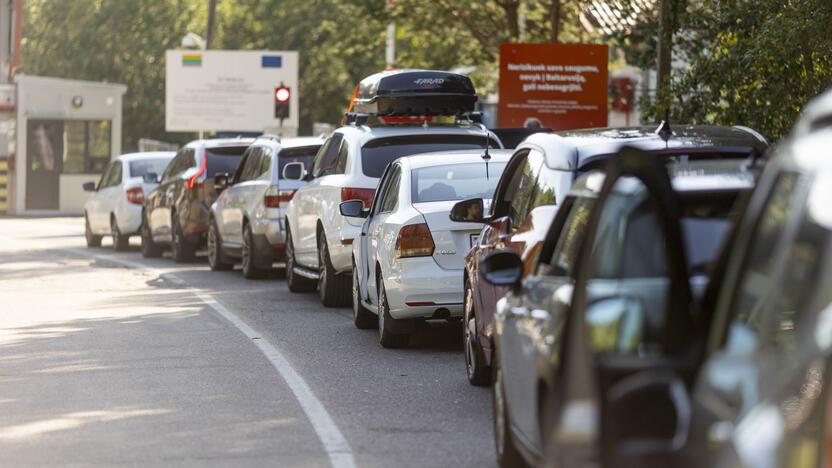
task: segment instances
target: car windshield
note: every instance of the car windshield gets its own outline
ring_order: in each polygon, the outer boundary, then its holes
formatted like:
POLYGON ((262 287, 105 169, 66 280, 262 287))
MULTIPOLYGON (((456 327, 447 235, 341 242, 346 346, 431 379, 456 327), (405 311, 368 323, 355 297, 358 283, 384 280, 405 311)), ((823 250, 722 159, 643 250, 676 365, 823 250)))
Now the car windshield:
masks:
POLYGON ((130 177, 143 177, 149 173, 154 173, 158 175, 162 174, 170 161, 169 157, 164 159, 148 159, 132 161, 129 164, 130 177))
MULTIPOLYGON (((485 142, 484 137, 465 135, 453 135, 422 134, 409 136, 373 139, 362 147, 361 161, 364 174, 369 177, 379 178, 390 163, 399 157, 422 153, 442 151, 467 150, 483 148, 485 142)), ((490 143, 490 148, 499 148, 499 144, 491 138, 490 143)))
POLYGON ((207 164, 206 171, 207 178, 211 179, 218 174, 224 173, 233 174, 243 153, 247 148, 247 146, 235 146, 231 147, 224 147, 210 148, 206 149, 207 164))
POLYGON ((278 173, 280 178, 282 178, 283 169, 286 164, 293 162, 302 162, 307 169, 307 170, 311 170, 314 159, 320 147, 318 144, 314 146, 312 146, 289 148, 285 148, 280 151, 278 159, 278 173))
POLYGON ((477 162, 426 167, 412 170, 412 192, 411 199, 413 203, 458 200, 470 198, 491 198, 501 174, 506 166, 506 162, 489 162, 486 175, 486 164, 482 162, 477 162))

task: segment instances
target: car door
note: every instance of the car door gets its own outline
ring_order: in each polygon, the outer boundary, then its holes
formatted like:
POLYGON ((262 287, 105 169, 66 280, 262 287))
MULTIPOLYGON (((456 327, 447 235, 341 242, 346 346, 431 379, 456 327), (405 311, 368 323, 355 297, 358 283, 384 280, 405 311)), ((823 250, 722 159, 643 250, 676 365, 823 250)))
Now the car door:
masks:
POLYGON ((106 187, 98 191, 98 194, 101 208, 98 210, 101 217, 99 221, 108 233, 110 229, 110 216, 114 213, 119 197, 126 196, 121 185, 123 170, 123 166, 121 161, 113 161, 107 180, 106 187))
POLYGON ((540 371, 549 366, 553 356, 548 342, 561 339, 560 334, 571 300, 575 269, 581 244, 586 234, 590 214, 597 199, 588 194, 584 196, 570 196, 565 200, 547 236, 546 242, 551 248, 545 248, 536 272, 524 279, 520 290, 507 293, 505 297, 506 303, 500 310, 502 324, 499 349, 503 372, 506 395, 511 404, 512 425, 526 444, 540 451, 541 444, 539 404, 547 386, 541 386, 540 371))
POLYGON ((242 227, 247 198, 247 193, 260 165, 260 158, 263 150, 259 147, 252 146, 247 149, 237 168, 233 185, 229 188, 223 196, 223 222, 222 233, 224 243, 235 246, 242 246, 242 227))
POLYGON ((178 193, 181 192, 182 178, 182 174, 189 168, 195 166, 194 153, 194 149, 190 148, 183 148, 178 151, 176 156, 166 170, 163 178, 158 188, 158 197, 156 201, 156 207, 151 214, 152 231, 154 239, 165 241, 171 240, 171 216, 178 193))
POLYGON ((375 214, 380 208, 380 201, 389 183, 389 176, 391 172, 391 166, 388 166, 380 178, 379 187, 374 195, 372 203, 369 209, 369 214, 362 224, 359 239, 359 258, 355 259, 356 263, 358 276, 360 297, 372 303, 375 303, 376 292, 374 287, 370 289, 369 284, 372 284, 369 252, 370 236, 370 228, 375 214))
POLYGON ((301 195, 298 199, 297 216, 297 233, 293 232, 293 242, 296 242, 296 255, 298 262, 307 267, 318 268, 317 241, 317 227, 320 216, 321 206, 325 199, 325 184, 327 176, 334 170, 343 137, 340 133, 335 133, 323 145, 316 156, 311 172, 312 180, 299 190, 301 195))
POLYGON ((667 174, 660 162, 637 150, 625 149, 610 165, 591 217, 579 258, 571 304, 564 327, 564 338, 554 345, 562 366, 557 373, 557 386, 551 391, 548 417, 554 423, 551 432, 546 435, 546 463, 551 466, 668 466, 666 456, 682 447, 689 414, 689 402, 685 395, 684 382, 690 378, 695 366, 690 356, 696 341, 692 312, 693 307, 680 224, 680 209, 667 174))
POLYGON ((390 166, 387 176, 387 180, 381 196, 378 200, 378 204, 367 228, 368 232, 367 252, 369 279, 368 284, 368 290, 372 303, 378 304, 378 286, 380 279, 376 275, 376 263, 387 265, 391 258, 390 237, 392 229, 396 229, 397 234, 397 227, 392 227, 386 222, 395 209, 398 201, 401 176, 401 165, 395 164, 390 166))
POLYGON ((105 217, 104 213, 106 209, 103 202, 102 191, 107 187, 109 178, 113 168, 114 162, 112 162, 107 165, 96 186, 96 190, 92 194, 88 203, 87 214, 92 232, 97 233, 107 232, 109 225, 105 226, 102 221, 105 217))

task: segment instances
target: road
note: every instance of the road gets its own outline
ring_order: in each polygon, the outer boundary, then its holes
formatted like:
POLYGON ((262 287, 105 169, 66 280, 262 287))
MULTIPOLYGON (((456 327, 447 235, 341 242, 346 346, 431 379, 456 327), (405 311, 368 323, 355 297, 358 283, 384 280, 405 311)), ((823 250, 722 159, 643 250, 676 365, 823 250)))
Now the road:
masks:
POLYGON ((106 238, 102 249, 84 248, 82 218, 0 218, 0 466, 78 465, 271 466, 401 467, 494 466, 490 391, 467 384, 457 327, 439 323, 420 329, 406 350, 382 350, 375 331, 358 330, 352 325, 350 309, 324 309, 314 295, 291 294, 278 273, 264 280, 246 281, 239 272, 211 272, 203 257, 193 264, 175 265, 169 258, 142 260, 136 238, 129 252, 113 253, 106 238))

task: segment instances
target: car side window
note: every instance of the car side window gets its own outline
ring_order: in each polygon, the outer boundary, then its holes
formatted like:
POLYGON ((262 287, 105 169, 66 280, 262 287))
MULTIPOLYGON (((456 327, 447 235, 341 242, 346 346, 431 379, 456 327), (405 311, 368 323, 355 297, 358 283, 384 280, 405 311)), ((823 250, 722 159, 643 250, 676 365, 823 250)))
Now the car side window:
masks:
POLYGON ((323 145, 316 156, 312 171, 313 177, 319 177, 331 174, 334 169, 343 138, 343 134, 336 133, 323 145))
MULTIPOLYGON (((531 205, 531 209, 541 206, 557 205, 557 189, 564 177, 563 171, 559 171, 546 168, 545 165, 542 165, 535 183, 534 196, 531 205)), ((541 155, 541 159, 545 158, 541 155)))
POLYGON ((398 200, 401 177, 401 170, 400 166, 395 166, 391 175, 389 183, 385 191, 384 197, 381 203, 379 212, 390 212, 394 210, 397 204, 398 200))
POLYGON ((552 276, 573 276, 578 259, 581 243, 586 235, 592 209, 597 199, 589 197, 577 197, 574 201, 560 233, 549 263, 548 274, 552 276))
POLYGON ((120 184, 122 180, 123 167, 121 161, 115 161, 114 163, 109 177, 107 186, 110 187, 116 186, 120 184))
POLYGON ((107 187, 107 183, 109 179, 110 174, 113 169, 114 162, 110 162, 106 167, 100 178, 96 189, 99 190, 107 187))
POLYGON ((166 170, 166 173, 163 182, 164 182, 174 179, 182 174, 189 168, 195 166, 194 154, 194 150, 190 148, 184 148, 179 151, 166 170))
POLYGON ((340 146, 340 147, 332 174, 344 174, 346 171, 347 161, 349 150, 348 144, 344 139, 340 146))
POLYGON ((267 173, 271 167, 272 162, 274 153, 272 149, 263 147, 261 150, 261 158, 257 176, 258 178, 267 173))
POLYGON ((532 206, 537 175, 543 163, 541 154, 537 152, 529 152, 523 161, 513 175, 508 189, 506 193, 506 201, 510 203, 508 214, 511 221, 511 226, 513 230, 519 228, 527 218, 529 213, 534 206, 532 206))
POLYGON ((262 149, 258 147, 249 148, 250 152, 243 163, 241 173, 239 179, 235 182, 243 182, 252 180, 257 177, 261 162, 262 149))

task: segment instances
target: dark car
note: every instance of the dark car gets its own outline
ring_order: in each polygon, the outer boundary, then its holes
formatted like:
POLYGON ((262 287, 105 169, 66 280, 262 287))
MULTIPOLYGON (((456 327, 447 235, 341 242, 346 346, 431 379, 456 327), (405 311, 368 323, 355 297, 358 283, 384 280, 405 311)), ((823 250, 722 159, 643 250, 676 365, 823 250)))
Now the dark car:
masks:
MULTIPOLYGON (((524 277, 521 257, 508 250, 488 255, 480 269, 486 281, 511 288, 497 306, 495 321, 494 396, 496 448, 501 467, 540 463, 544 445, 553 431, 582 441, 584 431, 591 430, 598 416, 597 409, 585 406, 584 400, 572 401, 567 398, 593 387, 586 382, 598 378, 603 385, 623 385, 656 355, 683 346, 676 334, 695 325, 690 311, 709 280, 707 274, 730 227, 738 198, 754 186, 754 172, 739 161, 720 161, 665 165, 657 156, 627 148, 609 162, 604 172, 593 171, 579 178, 564 201, 545 240, 533 274, 524 277), (577 359, 588 359, 604 369, 596 374, 566 377, 577 359), (609 369, 602 366, 608 354, 626 357, 609 369), (576 338, 588 347, 588 353, 572 352, 576 338), (662 315, 663 309, 672 305, 672 314, 662 315)), ((624 413, 616 416, 622 425, 635 424, 638 413, 624 413)), ((581 466, 577 457, 557 466, 581 466)))
POLYGON ((149 179, 159 179, 159 185, 145 197, 142 231, 142 253, 144 257, 159 257, 164 246, 170 246, 174 261, 181 262, 192 260, 196 251, 204 242, 209 228, 210 208, 218 195, 212 182, 215 175, 225 173, 234 173, 242 155, 254 139, 224 139, 198 140, 188 144, 179 150, 162 175, 150 174, 144 176, 149 179))
MULTIPOLYGON (((668 161, 681 161, 724 159, 745 159, 762 155, 768 147, 766 140, 756 132, 744 127, 696 126, 677 126, 672 129, 666 124, 657 129, 646 127, 596 129, 549 134, 541 133, 530 135, 515 151, 497 187, 490 216, 477 220, 459 217, 458 221, 487 222, 476 244, 466 257, 465 280, 465 312, 463 336, 467 374, 471 384, 484 385, 490 383, 494 307, 497 301, 506 292, 506 288, 496 287, 481 281, 477 266, 486 255, 499 249, 510 249, 520 255, 524 265, 524 276, 532 271, 545 236, 560 205, 575 179, 587 171, 601 167, 624 145, 636 147, 668 161)), ((453 212, 468 213, 470 205, 482 203, 478 200, 465 200, 456 206, 453 212)))

